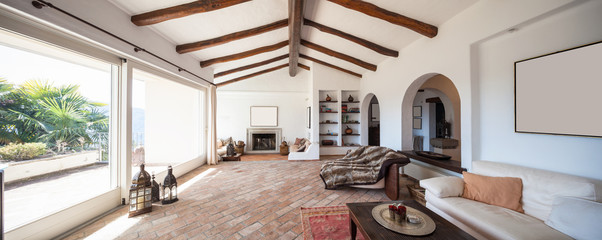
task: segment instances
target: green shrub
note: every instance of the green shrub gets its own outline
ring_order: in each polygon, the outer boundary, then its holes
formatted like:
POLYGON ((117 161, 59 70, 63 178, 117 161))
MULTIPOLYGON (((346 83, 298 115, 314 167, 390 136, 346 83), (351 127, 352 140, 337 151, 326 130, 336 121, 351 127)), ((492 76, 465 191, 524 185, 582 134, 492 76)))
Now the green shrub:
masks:
POLYGON ((46 144, 42 143, 34 143, 16 144, 12 143, 0 148, 0 157, 4 160, 27 160, 46 153, 46 144))

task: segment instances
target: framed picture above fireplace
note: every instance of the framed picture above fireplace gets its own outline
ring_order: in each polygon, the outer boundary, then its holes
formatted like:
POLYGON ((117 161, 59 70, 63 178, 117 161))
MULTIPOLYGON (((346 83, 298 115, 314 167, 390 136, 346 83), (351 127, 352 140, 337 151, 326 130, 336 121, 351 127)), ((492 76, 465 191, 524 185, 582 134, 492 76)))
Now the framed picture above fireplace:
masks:
POLYGON ((250 106, 250 127, 274 127, 278 126, 278 106, 250 106))

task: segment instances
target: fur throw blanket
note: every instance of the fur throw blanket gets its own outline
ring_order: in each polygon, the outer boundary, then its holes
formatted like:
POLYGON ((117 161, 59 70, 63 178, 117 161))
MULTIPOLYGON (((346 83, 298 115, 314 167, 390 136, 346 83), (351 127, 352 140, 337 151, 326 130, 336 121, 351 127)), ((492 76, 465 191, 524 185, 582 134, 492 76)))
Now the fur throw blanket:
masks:
POLYGON ((404 165, 410 162, 406 156, 390 148, 374 146, 362 146, 349 153, 341 159, 325 162, 321 168, 320 175, 325 185, 325 189, 333 189, 340 186, 351 185, 365 185, 374 184, 384 177, 388 168, 391 164, 398 163, 404 165))

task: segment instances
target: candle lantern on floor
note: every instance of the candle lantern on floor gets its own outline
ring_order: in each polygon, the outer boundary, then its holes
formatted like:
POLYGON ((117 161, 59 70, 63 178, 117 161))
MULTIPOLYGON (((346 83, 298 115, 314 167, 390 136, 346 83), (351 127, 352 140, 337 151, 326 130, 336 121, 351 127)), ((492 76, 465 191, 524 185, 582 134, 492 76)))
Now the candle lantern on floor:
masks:
POLYGON ((130 202, 129 207, 129 213, 128 217, 132 217, 138 215, 150 212, 152 211, 151 197, 152 193, 151 177, 144 169, 144 164, 140 164, 140 171, 135 174, 132 179, 132 183, 130 188, 129 195, 130 202))
POLYGON ((156 202, 160 201, 160 188, 159 184, 155 181, 155 175, 153 171, 152 178, 152 198, 151 196, 152 202, 156 202))
POLYGON ((168 165, 168 172, 165 178, 163 185, 163 197, 162 204, 169 204, 178 201, 177 194, 177 184, 176 179, 172 172, 172 167, 168 165))

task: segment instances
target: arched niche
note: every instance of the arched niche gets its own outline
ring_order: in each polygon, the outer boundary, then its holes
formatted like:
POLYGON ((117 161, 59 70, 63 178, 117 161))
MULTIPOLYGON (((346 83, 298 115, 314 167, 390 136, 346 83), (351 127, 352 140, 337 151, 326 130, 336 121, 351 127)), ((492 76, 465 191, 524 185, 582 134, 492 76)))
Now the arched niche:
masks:
MULTIPOLYGON (((414 81, 405 92, 402 104, 402 148, 405 150, 412 150, 414 142, 413 138, 415 131, 413 128, 413 108, 418 91, 422 89, 426 93, 431 94, 428 96, 438 96, 445 109, 445 120, 451 124, 451 133, 450 138, 458 140, 458 146, 452 150, 446 150, 445 154, 450 155, 456 160, 461 160, 461 119, 460 98, 457 89, 451 80, 442 74, 430 73, 421 76, 414 81)), ((424 139, 424 150, 429 150, 429 139, 424 139)), ((431 126, 424 126, 432 128, 432 122, 430 122, 431 126)), ((423 111, 423 115, 428 113, 423 111)), ((422 125, 430 123, 426 122, 422 125)), ((429 138, 427 135, 425 138, 429 138)))
POLYGON ((363 98, 360 112, 362 113, 360 121, 362 133, 361 137, 362 145, 380 146, 380 109, 378 99, 373 93, 369 93, 363 98))

